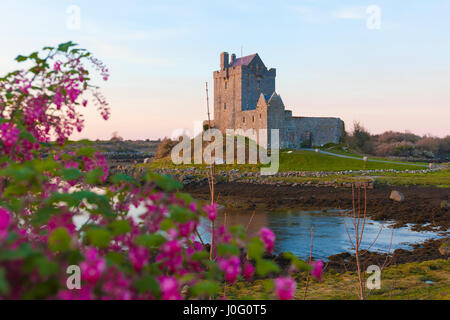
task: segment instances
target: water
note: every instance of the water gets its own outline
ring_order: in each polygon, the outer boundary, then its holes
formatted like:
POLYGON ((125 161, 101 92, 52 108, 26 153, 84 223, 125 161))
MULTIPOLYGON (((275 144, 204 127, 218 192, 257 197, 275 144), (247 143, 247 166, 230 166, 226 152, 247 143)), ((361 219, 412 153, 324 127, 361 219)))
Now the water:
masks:
MULTIPOLYGON (((314 225, 313 250, 313 257, 326 260, 328 256, 346 251, 351 252, 352 248, 346 229, 345 223, 354 242, 354 231, 353 220, 346 211, 334 210, 326 211, 265 212, 256 212, 249 226, 248 231, 250 237, 255 236, 262 227, 268 227, 275 233, 276 239, 274 254, 289 251, 296 255, 305 259, 309 257, 311 241, 311 229, 314 225)), ((361 248, 365 249, 372 245, 369 251, 375 251, 383 253, 387 253, 391 244, 391 253, 398 248, 411 249, 411 244, 419 243, 431 238, 440 237, 436 232, 418 232, 411 230, 409 226, 395 229, 390 227, 391 222, 382 222, 366 219, 363 240, 361 248), (377 237, 376 243, 372 244, 377 237)), ((235 225, 240 224, 246 228, 253 212, 244 212, 240 211, 227 211, 226 225, 235 225)), ((203 240, 209 242, 210 238, 210 221, 203 220, 199 230, 203 240)), ((224 214, 218 216, 216 225, 222 225, 224 221, 224 214)))
MULTIPOLYGON (((328 256, 344 252, 353 252, 347 232, 348 231, 354 243, 354 230, 353 221, 348 210, 306 211, 291 211, 278 212, 256 211, 250 224, 249 223, 253 212, 242 210, 227 210, 226 221, 226 226, 237 225, 248 226, 248 238, 255 236, 262 227, 268 227, 275 233, 276 239, 274 251, 275 254, 288 251, 304 259, 309 258, 311 242, 311 229, 314 225, 313 250, 313 255, 315 259, 319 258, 325 260, 328 256)), ((391 228, 392 222, 383 222, 366 219, 363 240, 361 247, 362 251, 370 246, 370 250, 382 253, 392 252, 397 249, 411 249, 411 244, 420 243, 426 240, 439 237, 438 232, 419 232, 411 230, 410 226, 395 229, 391 228)), ((210 222, 203 218, 199 228, 199 232, 204 242, 210 242, 210 222)), ((130 215, 139 221, 139 216, 147 210, 142 206, 138 208, 131 207, 130 215)), ((87 216, 79 216, 73 219, 78 228, 87 221, 87 216)), ((217 215, 216 226, 224 225, 225 217, 223 213, 217 215)))

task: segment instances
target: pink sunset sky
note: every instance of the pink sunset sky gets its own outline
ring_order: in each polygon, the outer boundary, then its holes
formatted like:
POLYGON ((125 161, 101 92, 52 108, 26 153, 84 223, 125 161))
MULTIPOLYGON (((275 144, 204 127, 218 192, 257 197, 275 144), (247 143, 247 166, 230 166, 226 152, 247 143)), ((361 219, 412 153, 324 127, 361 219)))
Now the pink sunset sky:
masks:
POLYGON ((85 112, 86 129, 72 138, 109 139, 114 131, 126 139, 154 139, 171 136, 175 129, 184 128, 192 132, 194 121, 206 120, 205 81, 212 88, 212 71, 219 69, 219 55, 221 51, 245 55, 257 52, 268 68, 277 68, 276 89, 295 116, 326 116, 343 118, 349 131, 357 119, 372 133, 380 133, 387 130, 402 131, 439 136, 449 135, 450 103, 450 18, 450 1, 410 1, 406 4, 393 1, 378 1, 377 5, 380 9, 380 28, 370 29, 367 23, 369 16, 367 9, 373 2, 361 1, 286 1, 282 2, 240 1, 194 1, 189 4, 179 1, 128 1, 127 5, 114 2, 99 1, 94 3, 81 1, 44 1, 38 5, 32 1, 5 1, 0 4, 0 35, 3 43, 0 52, 0 75, 17 68, 13 60, 20 53, 29 53, 43 47, 71 40, 86 48, 108 65, 111 72, 110 81, 101 85, 111 108, 111 120, 104 121, 93 107, 85 112), (74 14, 79 14, 79 26, 70 25, 74 14), (261 17, 270 17, 261 24, 261 17))

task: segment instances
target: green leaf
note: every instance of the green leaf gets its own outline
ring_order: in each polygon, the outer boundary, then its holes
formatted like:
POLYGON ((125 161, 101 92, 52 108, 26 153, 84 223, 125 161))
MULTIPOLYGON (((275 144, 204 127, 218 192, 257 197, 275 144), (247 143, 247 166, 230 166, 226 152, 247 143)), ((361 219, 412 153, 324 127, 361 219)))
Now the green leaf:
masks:
POLYGON ((0 267, 0 294, 3 295, 7 295, 7 294, 9 291, 9 285, 6 276, 4 268, 0 267))
POLYGON ((16 61, 21 62, 25 61, 29 58, 28 57, 20 55, 18 55, 15 59, 16 61))
POLYGON ((134 178, 128 175, 119 173, 120 174, 115 174, 115 175, 111 177, 111 181, 115 184, 122 182, 130 182, 134 181, 134 178))
POLYGON ((29 243, 22 243, 19 247, 13 250, 1 250, 0 253, 0 261, 5 260, 10 261, 24 259, 33 254, 33 251, 29 243))
POLYGON ((193 202, 195 201, 193 197, 190 194, 186 193, 178 192, 176 195, 177 198, 183 199, 186 204, 188 205, 193 202))
POLYGON ((243 240, 245 240, 247 236, 245 228, 243 225, 234 225, 229 228, 229 229, 232 234, 239 238, 243 240))
POLYGON ((174 227, 175 227, 175 225, 173 221, 171 219, 167 218, 163 220, 160 225, 161 230, 166 231, 174 227))
POLYGON ((219 243, 216 248, 218 255, 223 256, 230 255, 234 255, 238 256, 240 253, 239 248, 235 245, 223 243, 219 243))
POLYGON ((51 251, 56 252, 63 252, 69 250, 71 241, 71 238, 69 233, 67 229, 63 227, 61 227, 54 230, 53 231, 50 235, 48 239, 48 244, 51 251))
POLYGON ((163 235, 159 234, 150 234, 146 235, 141 235, 136 238, 135 243, 138 245, 143 246, 150 249, 157 248, 158 248, 164 243, 167 241, 165 237, 163 235))
POLYGON ((63 180, 69 181, 79 179, 82 175, 81 171, 75 168, 71 168, 69 169, 62 169, 60 173, 60 177, 61 176, 63 180))
POLYGON ((285 258, 291 260, 292 265, 293 265, 299 270, 304 271, 308 271, 312 270, 312 267, 308 264, 294 255, 293 253, 289 252, 285 252, 284 255, 285 258))
POLYGON ((94 148, 88 147, 82 147, 77 150, 77 155, 80 156, 85 156, 89 158, 91 158, 96 151, 96 150, 92 149, 94 148))
POLYGON ((197 215, 190 210, 186 208, 178 206, 179 205, 170 205, 169 208, 170 213, 170 217, 176 222, 181 223, 185 223, 191 220, 196 219, 197 215))
POLYGON ((132 229, 131 225, 129 220, 117 220, 112 222, 108 225, 108 229, 112 232, 112 234, 114 237, 120 235, 125 234, 131 231, 132 229))
POLYGON ((147 181, 151 181, 155 182, 157 186, 166 191, 174 191, 183 188, 183 184, 171 178, 170 176, 166 175, 160 175, 149 172, 148 171, 147 177, 147 181))
POLYGON ((134 285, 138 292, 142 294, 150 292, 156 299, 159 299, 161 295, 160 286, 157 280, 154 278, 150 276, 143 276, 143 277, 135 282, 134 285))
POLYGON ((76 46, 77 45, 72 42, 72 41, 68 41, 70 42, 63 43, 58 46, 58 51, 67 52, 70 47, 76 46))
POLYGON ((247 254, 250 259, 252 259, 257 260, 261 258, 264 253, 264 245, 260 239, 259 237, 253 237, 248 245, 248 249, 247 254))
POLYGON ((109 252, 106 254, 106 258, 108 265, 114 264, 116 265, 120 265, 126 260, 125 256, 121 253, 117 252, 109 252))
POLYGON ((42 255, 37 255, 31 259, 28 259, 25 263, 24 268, 26 272, 32 272, 37 269, 39 273, 42 277, 46 277, 58 273, 59 269, 59 265, 56 263, 49 260, 46 256, 42 255))
POLYGON ((108 247, 112 237, 111 233, 107 230, 102 228, 95 228, 88 230, 86 233, 86 240, 91 244, 95 246, 100 248, 104 248, 108 247))
POLYGON ((39 208, 33 215, 32 219, 32 223, 36 225, 41 224, 45 224, 51 217, 53 215, 57 214, 61 212, 61 209, 59 208, 54 207, 50 206, 46 206, 39 208))
POLYGON ((257 274, 264 277, 265 276, 272 272, 278 273, 280 270, 279 266, 274 262, 270 260, 262 259, 258 259, 256 262, 256 270, 257 274))
POLYGON ((205 251, 198 251, 200 252, 195 252, 191 257, 192 260, 195 261, 199 261, 207 259, 209 259, 209 253, 205 251))
POLYGON ((23 299, 28 300, 39 300, 46 299, 50 296, 51 296, 55 295, 58 291, 60 285, 59 283, 59 279, 53 277, 44 282, 39 282, 32 286, 31 290, 30 290, 23 295, 23 299))
POLYGON ((213 296, 217 294, 220 288, 219 284, 217 282, 209 280, 202 280, 197 283, 192 287, 191 288, 191 292, 195 297, 204 296, 213 296))
POLYGON ((0 294, 6 295, 9 291, 9 286, 8 281, 6 278, 5 269, 1 268, 0 269, 0 294))
POLYGON ((86 174, 85 181, 88 184, 93 184, 102 183, 101 178, 104 174, 103 169, 98 167, 93 170, 90 171, 86 174))

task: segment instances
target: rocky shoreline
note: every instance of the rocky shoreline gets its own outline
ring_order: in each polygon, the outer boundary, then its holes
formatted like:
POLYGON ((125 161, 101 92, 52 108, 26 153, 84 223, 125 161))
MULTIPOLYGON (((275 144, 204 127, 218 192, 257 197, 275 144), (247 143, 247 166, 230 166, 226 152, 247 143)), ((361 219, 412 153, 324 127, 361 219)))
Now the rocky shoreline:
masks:
MULTIPOLYGON (((219 182, 224 183, 236 183, 293 186, 338 187, 351 188, 354 183, 336 180, 336 176, 361 176, 361 182, 358 182, 361 186, 365 184, 367 188, 371 189, 375 186, 376 182, 372 176, 376 176, 377 174, 390 173, 396 174, 401 173, 409 173, 413 174, 422 173, 427 173, 439 171, 441 169, 436 168, 432 169, 408 170, 401 171, 392 169, 362 170, 332 171, 293 171, 279 172, 273 175, 267 176, 260 175, 260 172, 244 172, 234 169, 228 171, 220 170, 216 171, 215 179, 219 182), (330 180, 326 180, 297 182, 292 182, 288 179, 296 177, 325 178, 330 176, 330 180), (279 180, 276 178, 284 178, 279 180)), ((208 171, 195 168, 180 169, 179 168, 159 169, 152 170, 156 173, 168 175, 179 181, 184 185, 206 184, 208 180, 208 171)), ((119 167, 112 168, 112 172, 118 172, 139 175, 145 172, 144 167, 133 168, 119 167)))

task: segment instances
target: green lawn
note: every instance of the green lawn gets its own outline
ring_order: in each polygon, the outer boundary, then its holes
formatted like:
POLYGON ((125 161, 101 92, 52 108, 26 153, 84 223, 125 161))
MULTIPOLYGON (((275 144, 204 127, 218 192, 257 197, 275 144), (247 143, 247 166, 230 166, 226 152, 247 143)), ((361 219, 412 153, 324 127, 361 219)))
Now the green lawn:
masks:
MULTIPOLYGON (((425 300, 441 299, 450 300, 450 260, 433 260, 419 263, 408 263, 389 267, 381 272, 381 288, 368 293, 367 299, 372 300, 394 300, 398 299, 425 300)), ((309 284, 306 299, 308 300, 323 299, 327 300, 340 299, 347 300, 358 299, 357 282, 357 274, 354 272, 341 273, 325 272, 322 282, 312 279, 309 284)), ((231 286, 226 286, 225 291, 227 298, 232 300, 245 299, 272 299, 275 297, 265 288, 263 280, 258 280, 252 283, 239 282, 231 286)), ((301 300, 304 298, 305 282, 305 275, 297 277, 297 287, 295 299, 301 300)))
MULTIPOLYGON (((424 169, 427 167, 423 167, 412 165, 403 164, 403 162, 397 162, 396 164, 376 162, 370 162, 372 161, 365 162, 361 160, 338 157, 326 154, 318 153, 311 151, 292 151, 292 153, 281 152, 280 157, 280 171, 332 171, 355 170, 360 170, 365 169, 369 170, 376 169, 389 169, 404 170, 408 169, 411 170, 424 169)), ((351 153, 345 153, 341 152, 341 154, 352 156, 359 156, 351 153)))
MULTIPOLYGON (((317 153, 312 151, 298 150, 287 153, 289 151, 283 150, 280 153, 280 166, 279 171, 332 171, 355 170, 363 170, 364 168, 368 170, 375 169, 383 169, 410 170, 425 169, 425 167, 411 165, 398 162, 394 164, 389 163, 371 162, 365 162, 361 160, 338 157, 321 153, 317 153)), ((194 167, 206 169, 207 165, 196 165, 192 164, 182 165, 174 165, 169 158, 152 161, 149 165, 152 168, 187 168, 194 167)), ((258 164, 253 165, 245 164, 236 164, 232 165, 217 165, 217 170, 223 170, 238 169, 242 171, 256 171, 262 166, 258 164)), ((352 153, 348 153, 345 155, 358 156, 352 153)))

